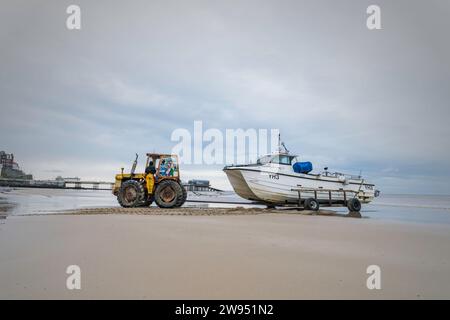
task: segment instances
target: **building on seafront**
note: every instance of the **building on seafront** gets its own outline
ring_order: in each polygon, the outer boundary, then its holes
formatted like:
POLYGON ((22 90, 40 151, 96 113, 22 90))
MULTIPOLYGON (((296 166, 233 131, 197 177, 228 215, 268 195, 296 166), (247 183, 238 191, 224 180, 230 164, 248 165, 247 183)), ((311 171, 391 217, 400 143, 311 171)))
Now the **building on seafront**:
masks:
POLYGON ((7 153, 4 151, 0 151, 0 177, 3 178, 9 179, 13 179, 32 180, 33 178, 32 174, 27 174, 22 171, 19 166, 17 162, 14 161, 14 155, 11 153, 7 153))

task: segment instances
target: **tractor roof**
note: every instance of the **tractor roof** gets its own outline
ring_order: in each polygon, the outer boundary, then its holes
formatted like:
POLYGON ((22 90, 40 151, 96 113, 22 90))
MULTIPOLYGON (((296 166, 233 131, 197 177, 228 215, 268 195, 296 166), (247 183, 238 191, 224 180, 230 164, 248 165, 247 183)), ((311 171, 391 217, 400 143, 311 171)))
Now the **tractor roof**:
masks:
POLYGON ((151 153, 147 153, 147 156, 150 157, 158 158, 162 156, 165 157, 177 157, 177 155, 173 154, 167 154, 151 153))

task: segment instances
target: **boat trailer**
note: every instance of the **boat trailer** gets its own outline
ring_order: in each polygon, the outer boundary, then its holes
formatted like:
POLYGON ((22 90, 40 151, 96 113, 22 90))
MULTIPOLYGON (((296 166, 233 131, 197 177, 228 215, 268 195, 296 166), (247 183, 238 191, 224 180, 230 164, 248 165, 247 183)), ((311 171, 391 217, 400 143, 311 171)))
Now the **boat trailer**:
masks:
POLYGON ((298 192, 297 209, 305 209, 315 211, 319 210, 319 206, 328 207, 347 207, 349 210, 349 216, 356 217, 361 217, 360 211, 361 209, 361 203, 359 200, 358 195, 360 191, 339 189, 311 188, 299 186, 290 190, 298 192))

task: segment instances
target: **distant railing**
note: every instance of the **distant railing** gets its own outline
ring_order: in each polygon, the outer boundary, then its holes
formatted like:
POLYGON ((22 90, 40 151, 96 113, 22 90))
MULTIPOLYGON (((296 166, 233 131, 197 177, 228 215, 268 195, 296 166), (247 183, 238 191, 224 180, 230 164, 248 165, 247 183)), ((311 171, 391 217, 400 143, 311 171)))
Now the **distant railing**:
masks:
POLYGON ((111 190, 115 182, 99 181, 69 181, 47 180, 28 180, 20 179, 0 178, 0 186, 11 187, 18 187, 41 188, 70 189, 77 189, 100 190, 111 190))
MULTIPOLYGON (((41 188, 68 189, 96 190, 112 190, 115 183, 107 181, 95 181, 87 180, 73 181, 51 180, 28 180, 20 179, 0 178, 0 186, 9 187, 41 188)), ((214 188, 208 185, 203 185, 191 184, 183 184, 183 187, 188 191, 214 191, 219 192, 223 190, 221 190, 214 188)))

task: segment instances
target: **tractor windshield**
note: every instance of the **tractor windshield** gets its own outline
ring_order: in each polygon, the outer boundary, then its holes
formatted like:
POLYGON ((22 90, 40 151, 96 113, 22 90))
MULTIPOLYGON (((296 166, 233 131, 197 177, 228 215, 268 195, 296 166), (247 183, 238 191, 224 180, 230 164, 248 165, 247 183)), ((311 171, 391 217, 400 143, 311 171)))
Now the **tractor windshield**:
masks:
POLYGON ((158 158, 159 166, 159 176, 162 177, 178 177, 179 175, 179 169, 177 157, 165 156, 164 156, 159 159, 158 158))

